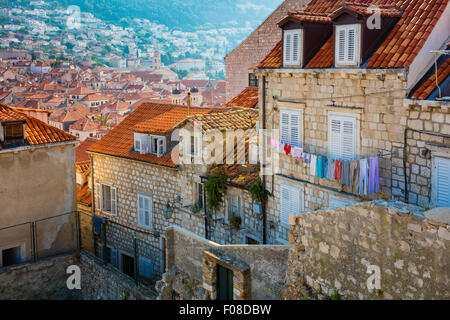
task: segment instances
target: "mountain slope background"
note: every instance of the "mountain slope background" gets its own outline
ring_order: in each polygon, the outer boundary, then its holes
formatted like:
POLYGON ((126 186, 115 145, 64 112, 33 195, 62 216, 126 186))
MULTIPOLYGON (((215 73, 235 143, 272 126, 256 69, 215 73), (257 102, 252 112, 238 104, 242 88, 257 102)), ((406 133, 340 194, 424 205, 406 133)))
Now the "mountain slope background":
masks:
MULTIPOLYGON (((153 22, 165 25, 171 29, 177 29, 185 31, 230 27, 248 26, 255 27, 265 19, 278 5, 282 3, 282 0, 47 0, 46 2, 50 3, 55 7, 60 7, 65 8, 71 5, 75 5, 80 7, 81 11, 89 12, 101 19, 113 23, 125 26, 130 23, 135 18, 148 19, 153 22)), ((13 0, 14 4, 21 4, 25 6, 29 6, 29 1, 19 0, 13 0)), ((1 2, 11 2, 11 0, 2 0, 1 2)))

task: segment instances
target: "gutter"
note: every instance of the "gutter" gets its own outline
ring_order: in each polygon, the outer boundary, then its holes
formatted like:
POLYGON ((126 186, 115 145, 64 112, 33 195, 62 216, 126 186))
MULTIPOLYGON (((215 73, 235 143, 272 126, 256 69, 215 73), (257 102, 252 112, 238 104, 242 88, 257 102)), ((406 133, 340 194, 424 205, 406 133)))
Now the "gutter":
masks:
MULTIPOLYGON (((264 75, 262 77, 262 95, 263 93, 262 100, 262 126, 263 132, 265 132, 266 126, 266 90, 266 79, 264 75)), ((267 219, 266 206, 266 202, 262 201, 262 206, 263 230, 263 244, 267 244, 267 219)), ((262 187, 265 193, 266 188, 265 163, 266 159, 266 155, 265 148, 263 148, 262 169, 262 187)))

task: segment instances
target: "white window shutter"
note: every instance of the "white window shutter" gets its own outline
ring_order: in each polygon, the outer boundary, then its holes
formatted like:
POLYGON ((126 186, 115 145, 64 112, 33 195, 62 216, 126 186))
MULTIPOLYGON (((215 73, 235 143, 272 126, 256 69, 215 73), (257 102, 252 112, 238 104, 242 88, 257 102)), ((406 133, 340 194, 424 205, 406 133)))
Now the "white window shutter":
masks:
POLYGON ((102 200, 101 189, 101 185, 98 183, 95 184, 96 196, 96 203, 98 207, 97 208, 98 210, 102 210, 102 203, 101 198, 102 200))
POLYGON ((292 61, 293 63, 298 65, 300 62, 300 32, 294 32, 292 36, 293 41, 292 46, 293 53, 292 54, 292 61))
POLYGON ((164 140, 162 139, 158 139, 157 142, 157 156, 159 157, 163 156, 164 152, 164 140))
POLYGON ((350 120, 346 120, 342 121, 341 150, 341 157, 345 160, 350 160, 356 157, 356 144, 355 137, 356 123, 356 119, 354 118, 350 120))
POLYGON ((288 187, 282 185, 281 188, 281 223, 284 225, 289 225, 290 204, 291 200, 291 196, 290 191, 288 187))
POLYGON ((111 214, 113 215, 117 215, 117 188, 113 187, 111 187, 111 214))
POLYGON ((351 63, 355 63, 356 57, 356 42, 355 44, 356 38, 356 30, 353 28, 349 28, 347 30, 348 48, 347 46, 348 51, 347 62, 351 63))
POLYGON ((345 55, 346 33, 345 29, 342 29, 338 31, 337 48, 338 53, 337 55, 339 64, 340 63, 344 63, 345 61, 345 55))
POLYGON ((438 158, 437 156, 434 161, 435 165, 434 171, 435 177, 434 176, 435 193, 435 205, 438 207, 450 207, 450 159, 438 158))
POLYGON ((289 143, 289 114, 285 112, 281 112, 280 116, 281 122, 280 124, 281 142, 286 144, 289 143))
POLYGON ((335 52, 336 60, 337 64, 348 65, 355 65, 358 63, 359 41, 359 25, 348 25, 346 26, 337 26, 336 29, 335 52))
POLYGON ((284 42, 284 64, 289 64, 291 63, 291 59, 292 41, 292 36, 290 33, 286 32, 285 31, 284 42))
POLYGON ((144 223, 144 198, 142 196, 138 195, 138 223, 139 225, 143 225, 144 223))
POLYGON ((301 141, 302 141, 301 137, 302 129, 301 124, 302 126, 301 115, 299 114, 291 114, 290 121, 290 144, 293 146, 297 147, 301 147, 301 141))
POLYGON ((356 118, 352 117, 333 115, 329 115, 329 133, 328 144, 329 154, 336 159, 351 160, 356 157, 356 118))

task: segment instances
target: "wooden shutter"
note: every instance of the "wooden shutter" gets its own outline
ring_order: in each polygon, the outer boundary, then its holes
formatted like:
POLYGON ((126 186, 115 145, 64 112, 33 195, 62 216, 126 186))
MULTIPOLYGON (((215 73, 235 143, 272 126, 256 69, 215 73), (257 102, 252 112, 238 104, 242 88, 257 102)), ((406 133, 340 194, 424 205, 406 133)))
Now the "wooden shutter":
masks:
POLYGON ((284 225, 289 225, 290 204, 291 198, 290 191, 288 187, 282 185, 281 188, 281 223, 284 225))
POLYGON ((336 29, 335 50, 336 62, 337 64, 346 65, 358 65, 359 39, 359 25, 351 25, 349 26, 337 26, 336 29))
POLYGON ((293 43, 292 44, 292 63, 298 65, 300 64, 300 33, 299 31, 292 34, 293 43))
POLYGON ((139 257, 139 275, 148 279, 151 280, 153 275, 153 267, 152 262, 148 259, 141 257, 139 257))
POLYGON ((302 123, 301 119, 301 115, 293 113, 290 117, 290 145, 297 147, 301 147, 301 130, 302 132, 301 123, 302 123))
POLYGON ((111 187, 111 214, 113 215, 117 215, 117 188, 113 187, 111 187))
POLYGON ((435 198, 435 206, 440 207, 450 207, 450 159, 446 159, 437 157, 434 160, 434 182, 435 192, 434 190, 435 198))
POLYGON ((98 212, 102 210, 102 205, 101 198, 102 200, 101 189, 101 185, 98 183, 95 184, 95 189, 96 193, 95 198, 98 212))
POLYGON ((347 116, 330 115, 329 118, 329 130, 328 128, 329 136, 328 141, 329 147, 328 147, 330 156, 336 159, 340 159, 349 160, 354 159, 356 155, 356 118, 347 116))
POLYGON ((347 48, 348 52, 347 59, 346 59, 348 63, 356 63, 356 28, 349 27, 347 30, 347 36, 348 44, 347 48))
POLYGON ((164 152, 164 140, 161 138, 157 140, 157 156, 159 157, 163 156, 164 152))
POLYGON ((286 226, 289 226, 289 215, 296 215, 300 214, 303 210, 303 200, 302 189, 297 187, 285 185, 281 185, 281 223, 286 226))
POLYGON ((140 195, 138 195, 138 224, 140 225, 144 225, 144 198, 140 195))
POLYGON ((344 63, 345 61, 345 39, 346 33, 345 29, 339 29, 338 31, 338 35, 336 43, 337 47, 337 57, 338 63, 344 63))
POLYGON ((289 32, 285 32, 284 37, 284 51, 283 49, 284 55, 284 64, 290 64, 291 62, 291 56, 292 40, 292 36, 289 32))
POLYGON ((286 112, 281 112, 280 117, 281 121, 280 122, 280 126, 281 142, 286 144, 289 143, 289 114, 286 112))
POLYGON ((118 258, 118 251, 116 249, 110 248, 111 256, 111 265, 112 265, 117 268, 119 267, 118 258))
POLYGON ((147 227, 151 227, 152 223, 151 206, 152 206, 151 199, 148 197, 144 197, 144 220, 145 218, 144 223, 147 227))

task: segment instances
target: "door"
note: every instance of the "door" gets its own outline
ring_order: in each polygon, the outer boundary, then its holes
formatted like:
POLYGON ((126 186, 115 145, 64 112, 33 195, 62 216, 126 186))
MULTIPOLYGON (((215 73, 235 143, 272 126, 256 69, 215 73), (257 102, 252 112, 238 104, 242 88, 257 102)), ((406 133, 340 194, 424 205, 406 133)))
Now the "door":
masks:
POLYGON ((218 264, 217 277, 217 300, 233 300, 233 272, 230 270, 226 268, 219 265, 218 264))
POLYGON ((135 274, 134 258, 129 256, 125 254, 122 254, 122 272, 129 276, 129 277, 134 278, 135 274))

